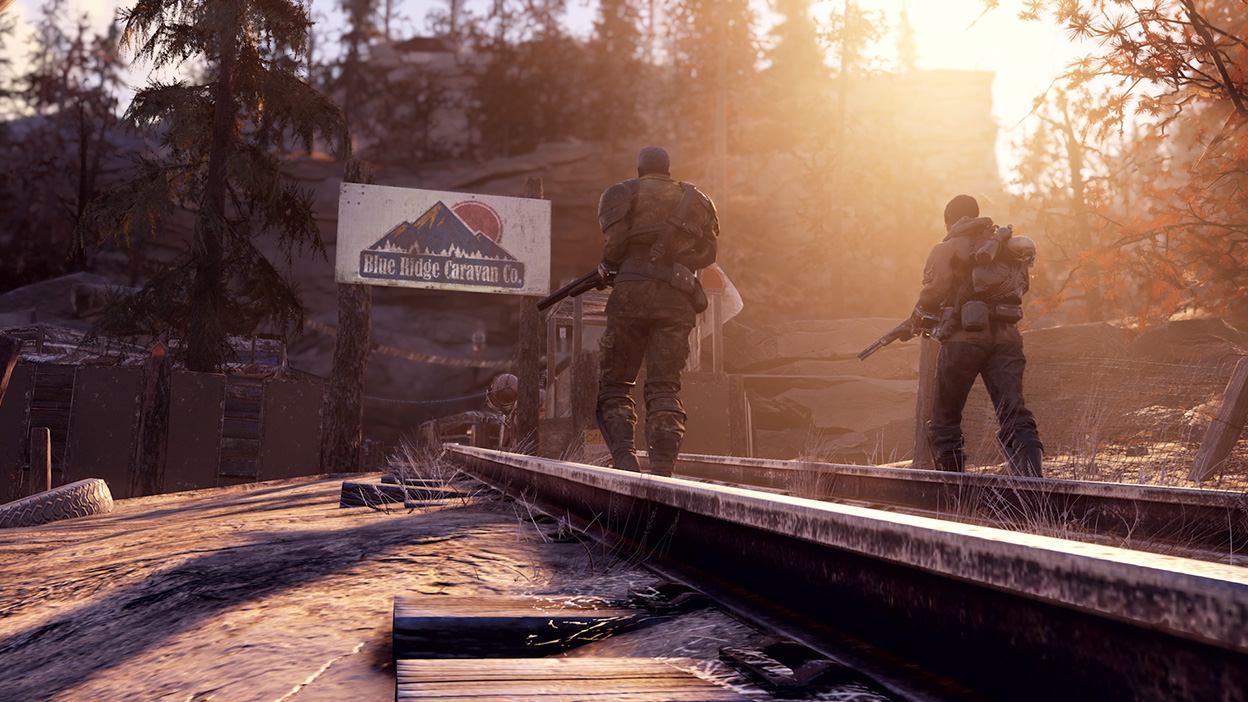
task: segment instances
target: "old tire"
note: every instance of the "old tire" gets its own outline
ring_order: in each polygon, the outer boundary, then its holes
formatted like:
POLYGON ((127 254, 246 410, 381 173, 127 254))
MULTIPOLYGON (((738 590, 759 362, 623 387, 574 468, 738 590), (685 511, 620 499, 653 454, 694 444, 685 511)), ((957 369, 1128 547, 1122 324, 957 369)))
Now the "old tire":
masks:
POLYGON ((38 525, 60 520, 111 512, 115 506, 110 491, 104 479, 91 478, 64 485, 15 501, 0 505, 0 528, 12 528, 38 525))

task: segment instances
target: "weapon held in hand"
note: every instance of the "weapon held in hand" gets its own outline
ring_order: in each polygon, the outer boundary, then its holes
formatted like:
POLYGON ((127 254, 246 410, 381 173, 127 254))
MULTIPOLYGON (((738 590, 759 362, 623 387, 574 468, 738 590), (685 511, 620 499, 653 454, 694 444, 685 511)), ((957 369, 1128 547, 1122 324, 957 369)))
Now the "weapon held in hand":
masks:
POLYGON ((865 360, 877 351, 887 345, 899 340, 905 341, 910 339, 915 335, 914 322, 913 318, 908 318, 882 336, 866 348, 859 352, 856 356, 861 360, 865 360))
POLYGON ((599 266, 560 288, 538 302, 536 306, 539 311, 544 311, 568 297, 576 297, 591 290, 604 288, 608 283, 609 273, 605 271, 603 267, 599 266))

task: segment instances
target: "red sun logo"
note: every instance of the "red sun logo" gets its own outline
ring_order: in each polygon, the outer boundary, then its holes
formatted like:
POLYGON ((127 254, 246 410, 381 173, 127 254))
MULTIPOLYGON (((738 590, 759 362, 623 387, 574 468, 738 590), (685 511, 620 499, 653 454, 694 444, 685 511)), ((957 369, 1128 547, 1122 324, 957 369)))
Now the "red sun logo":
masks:
POLYGON ((495 210, 481 202, 473 200, 459 202, 451 207, 452 211, 472 230, 487 237, 497 243, 501 236, 502 225, 501 219, 495 210))

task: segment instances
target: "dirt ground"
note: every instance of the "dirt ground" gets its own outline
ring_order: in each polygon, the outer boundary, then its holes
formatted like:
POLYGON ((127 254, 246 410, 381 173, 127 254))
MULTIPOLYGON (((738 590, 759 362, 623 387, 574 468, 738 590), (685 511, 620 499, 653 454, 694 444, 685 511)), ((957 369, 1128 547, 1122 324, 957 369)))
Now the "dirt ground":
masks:
MULTIPOLYGON (((211 702, 328 702, 394 699, 394 679, 390 640, 393 597, 402 594, 505 595, 566 593, 624 599, 628 588, 657 583, 656 576, 592 545, 548 539, 550 524, 534 523, 524 505, 486 494, 419 509, 338 508, 341 478, 295 480, 118 501, 111 514, 0 532, 0 688, 4 701, 51 700, 211 702)), ((668 623, 577 648, 572 655, 634 655, 696 658, 703 678, 724 674, 715 660, 719 647, 754 642, 759 634, 716 610, 704 610, 668 623)), ((836 699, 878 699, 853 694, 836 699)))

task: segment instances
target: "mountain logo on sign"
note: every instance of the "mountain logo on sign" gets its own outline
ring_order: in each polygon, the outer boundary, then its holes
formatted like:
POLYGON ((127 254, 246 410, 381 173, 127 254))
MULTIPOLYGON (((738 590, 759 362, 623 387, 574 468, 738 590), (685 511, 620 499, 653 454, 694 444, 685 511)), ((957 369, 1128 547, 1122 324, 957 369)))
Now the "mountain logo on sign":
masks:
POLYGON ((477 259, 507 261, 516 261, 516 258, 483 233, 472 231, 454 211, 439 200, 414 222, 404 221, 394 227, 375 243, 368 247, 369 251, 436 256, 460 259, 477 259))
POLYGON ((417 287, 438 287, 503 292, 525 288, 525 264, 499 245, 503 230, 502 221, 491 207, 477 200, 467 200, 448 207, 440 200, 414 221, 404 221, 393 227, 371 246, 359 252, 359 277, 387 284, 417 287))

